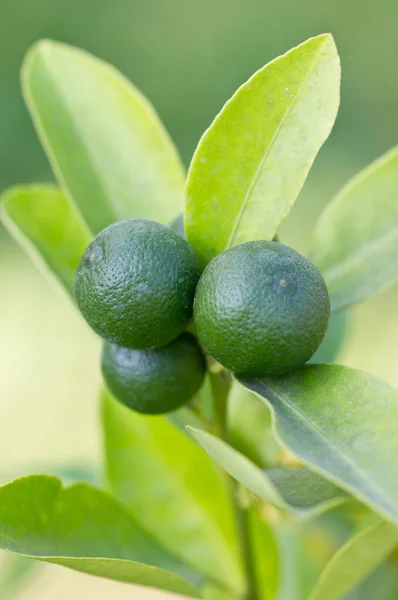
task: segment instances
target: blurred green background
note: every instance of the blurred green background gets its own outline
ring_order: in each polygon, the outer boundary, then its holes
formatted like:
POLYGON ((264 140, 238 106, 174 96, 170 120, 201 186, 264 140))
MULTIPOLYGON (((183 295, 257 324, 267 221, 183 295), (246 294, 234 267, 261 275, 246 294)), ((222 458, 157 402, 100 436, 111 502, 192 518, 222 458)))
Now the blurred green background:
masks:
MULTIPOLYGON (((351 175, 398 142, 398 79, 396 75, 398 2, 393 0, 365 3, 359 0, 318 1, 314 0, 200 0, 148 0, 141 2, 130 0, 71 0, 62 3, 51 0, 0 0, 1 11, 0 32, 0 191, 15 183, 52 180, 51 172, 35 134, 22 99, 19 84, 19 70, 24 53, 36 39, 47 37, 77 45, 118 66, 152 101, 179 148, 187 165, 200 135, 236 88, 263 64, 311 36, 330 30, 334 35, 342 61, 342 104, 335 129, 319 156, 298 202, 282 229, 282 240, 305 253, 311 228, 323 206, 351 175)), ((57 464, 80 466, 100 463, 101 445, 98 427, 96 392, 99 384, 98 361, 99 344, 66 300, 23 255, 4 230, 0 230, 0 356, 2 391, 0 402, 0 427, 1 479, 6 480, 23 473, 54 470, 57 464)), ((393 289, 351 310, 349 333, 338 362, 368 370, 398 386, 397 353, 398 335, 397 289, 393 289)), ((112 598, 116 586, 48 566, 18 591, 16 598, 112 598)), ((131 593, 127 588, 117 585, 120 599, 131 593)), ((143 592, 140 598, 163 598, 143 592)))

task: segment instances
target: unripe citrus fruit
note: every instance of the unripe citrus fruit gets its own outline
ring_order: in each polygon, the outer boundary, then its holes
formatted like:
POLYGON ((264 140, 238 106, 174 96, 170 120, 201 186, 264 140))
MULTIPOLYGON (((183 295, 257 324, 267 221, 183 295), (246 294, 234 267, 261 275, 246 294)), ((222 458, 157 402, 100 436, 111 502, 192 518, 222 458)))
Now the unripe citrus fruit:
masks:
POLYGON ((138 220, 121 221, 109 226, 97 235, 87 248, 78 267, 75 285, 75 295, 80 310, 91 327, 103 338, 124 347, 137 348, 150 348, 164 346, 182 332, 191 317, 195 288, 200 275, 198 259, 190 245, 167 227, 150 221, 138 220))
POLYGON ((199 339, 208 352, 225 367, 239 374, 250 376, 278 375, 302 365, 312 356, 320 344, 327 329, 330 312, 330 303, 327 289, 321 274, 309 261, 294 250, 282 244, 268 241, 254 241, 234 247, 217 256, 206 268, 198 284, 194 306, 194 321, 199 339))
POLYGON ((205 372, 205 361, 202 353, 194 337, 188 333, 184 333, 166 346, 158 349, 142 350, 128 349, 106 342, 103 349, 102 358, 102 371, 108 387, 115 397, 121 402, 132 409, 141 413, 150 414, 160 414, 175 410, 188 402, 201 387, 205 372))

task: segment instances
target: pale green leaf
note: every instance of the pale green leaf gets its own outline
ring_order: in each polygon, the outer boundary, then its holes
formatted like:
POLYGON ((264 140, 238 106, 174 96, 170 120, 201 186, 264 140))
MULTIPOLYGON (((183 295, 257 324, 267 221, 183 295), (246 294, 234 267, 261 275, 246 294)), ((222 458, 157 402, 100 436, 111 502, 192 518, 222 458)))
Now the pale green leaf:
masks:
POLYGON ((357 585, 391 553, 398 541, 398 529, 390 524, 383 521, 377 521, 350 538, 348 542, 342 546, 329 562, 323 571, 313 591, 310 596, 310 600, 338 600, 344 594, 348 592, 357 585))
POLYGON ((40 572, 40 566, 38 562, 25 557, 14 554, 4 552, 5 556, 2 557, 0 571, 0 596, 1 600, 9 600, 16 597, 24 586, 35 576, 36 572, 40 572))
POLYGON ((251 77, 226 104, 200 141, 189 169, 186 194, 185 226, 188 239, 198 254, 203 265, 219 253, 232 246, 255 239, 272 239, 278 227, 290 210, 304 182, 318 151, 327 138, 335 121, 339 103, 340 66, 335 44, 330 34, 312 38, 266 65, 251 77))
POLYGON ((215 468, 212 462, 198 446, 165 417, 145 417, 128 409, 103 392, 103 422, 105 437, 106 474, 113 493, 139 523, 173 553, 180 556, 188 563, 224 587, 240 590, 243 583, 232 511, 221 475, 215 468))
POLYGON ((271 410, 249 390, 243 387, 236 382, 233 382, 228 399, 228 423, 229 443, 237 450, 243 454, 260 467, 264 468, 274 464, 280 449, 275 440, 271 422, 271 410))
POLYGON ((296 455, 303 463, 341 487, 388 520, 398 524, 398 480, 396 476, 398 449, 397 425, 398 421, 398 392, 380 379, 355 369, 334 365, 310 365, 279 378, 271 379, 239 378, 241 383, 268 401, 273 410, 275 432, 281 444, 296 455))
POLYGON ((371 295, 386 288, 398 280, 398 263, 396 259, 398 252, 398 148, 394 148, 370 165, 351 180, 329 204, 321 216, 315 228, 311 258, 321 271, 325 279, 330 293, 333 311, 366 299, 371 295))
MULTIPOLYGON (((255 578, 256 596, 256 600, 273 600, 276 598, 279 580, 279 550, 277 546, 273 532, 269 524, 265 522, 261 516, 259 508, 253 506, 245 511, 246 521, 253 565, 253 574, 255 578)), ((242 596, 231 595, 231 591, 216 586, 208 583, 202 590, 203 597, 207 600, 242 600, 242 596)))
POLYGON ((119 506, 111 496, 86 484, 77 484, 63 489, 58 478, 39 475, 22 478, 0 487, 0 547, 23 556, 61 565, 86 573, 119 581, 157 588, 191 597, 199 597, 198 591, 180 576, 164 569, 185 568, 133 521, 126 511, 119 506))
POLYGON ((254 566, 254 572, 256 580, 256 587, 258 595, 258 600, 273 600, 277 597, 277 593, 279 585, 280 567, 279 560, 279 550, 271 527, 261 516, 261 511, 258 507, 252 506, 247 512, 248 535, 252 553, 254 566))
POLYGON ((349 319, 346 311, 339 311, 339 312, 331 314, 329 326, 324 339, 318 349, 308 362, 312 364, 327 363, 331 363, 335 361, 341 351, 348 328, 349 319))
POLYGON ((235 450, 225 442, 207 432, 190 427, 187 427, 191 434, 201 445, 207 453, 233 477, 260 498, 270 503, 279 509, 290 512, 300 518, 310 518, 342 502, 345 498, 345 494, 335 486, 316 474, 305 468, 295 469, 272 469, 263 471, 259 468, 246 457, 235 450))
POLYGON ((181 211, 183 198, 184 171, 173 144, 150 104, 116 69, 83 51, 60 43, 44 40, 35 44, 27 54, 22 71, 22 79, 24 95, 37 131, 61 186, 75 202, 92 232, 96 233, 111 223, 124 218, 140 217, 162 221, 166 224, 181 211))
POLYGON ((66 198, 56 187, 48 185, 31 185, 11 188, 3 194, 1 217, 4 224, 31 257, 50 270, 69 293, 73 296, 73 287, 76 270, 81 257, 92 236, 87 230, 76 210, 66 198))

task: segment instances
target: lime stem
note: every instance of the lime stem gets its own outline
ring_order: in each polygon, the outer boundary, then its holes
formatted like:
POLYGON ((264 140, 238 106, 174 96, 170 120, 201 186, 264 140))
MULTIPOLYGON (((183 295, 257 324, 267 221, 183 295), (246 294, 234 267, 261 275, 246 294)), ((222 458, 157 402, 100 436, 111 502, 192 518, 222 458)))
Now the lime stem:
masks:
MULTIPOLYGON (((259 596, 256 588, 256 578, 253 551, 250 536, 250 527, 247 508, 242 505, 240 494, 240 484, 230 476, 226 474, 226 478, 227 490, 230 497, 234 512, 241 556, 245 574, 246 590, 242 600, 259 600, 259 596)), ((210 371, 210 379, 213 403, 215 434, 227 443, 229 438, 228 425, 228 398, 232 380, 230 372, 223 369, 215 372, 210 371)))

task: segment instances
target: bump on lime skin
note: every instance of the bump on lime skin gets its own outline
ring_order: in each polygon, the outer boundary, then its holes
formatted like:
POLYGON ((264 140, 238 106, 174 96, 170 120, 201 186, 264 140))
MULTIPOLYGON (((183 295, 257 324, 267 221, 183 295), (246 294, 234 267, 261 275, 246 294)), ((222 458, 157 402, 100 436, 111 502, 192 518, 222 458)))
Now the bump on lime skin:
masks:
POLYGON ((205 373, 205 359, 194 337, 188 333, 184 333, 163 348, 148 350, 136 350, 123 348, 111 343, 105 342, 102 354, 102 370, 105 381, 115 398, 128 407, 143 414, 161 414, 175 410, 190 401, 202 385, 205 373))
POLYGON ((282 244, 268 241, 254 241, 234 247, 217 256, 206 268, 198 284, 194 304, 194 320, 198 337, 207 351, 225 367, 241 375, 262 377, 278 375, 303 365, 316 351, 327 330, 330 313, 330 302, 325 282, 315 266, 294 250, 282 244))
POLYGON ((75 294, 78 306, 84 317, 95 332, 105 339, 124 347, 143 349, 163 346, 179 335, 191 318, 195 289, 201 272, 196 254, 188 243, 167 227, 150 221, 137 219, 114 223, 98 234, 86 249, 78 268, 75 283, 75 294))
POLYGON ((179 235, 184 239, 188 239, 186 237, 184 222, 184 218, 183 214, 180 214, 171 222, 169 228, 179 235))

